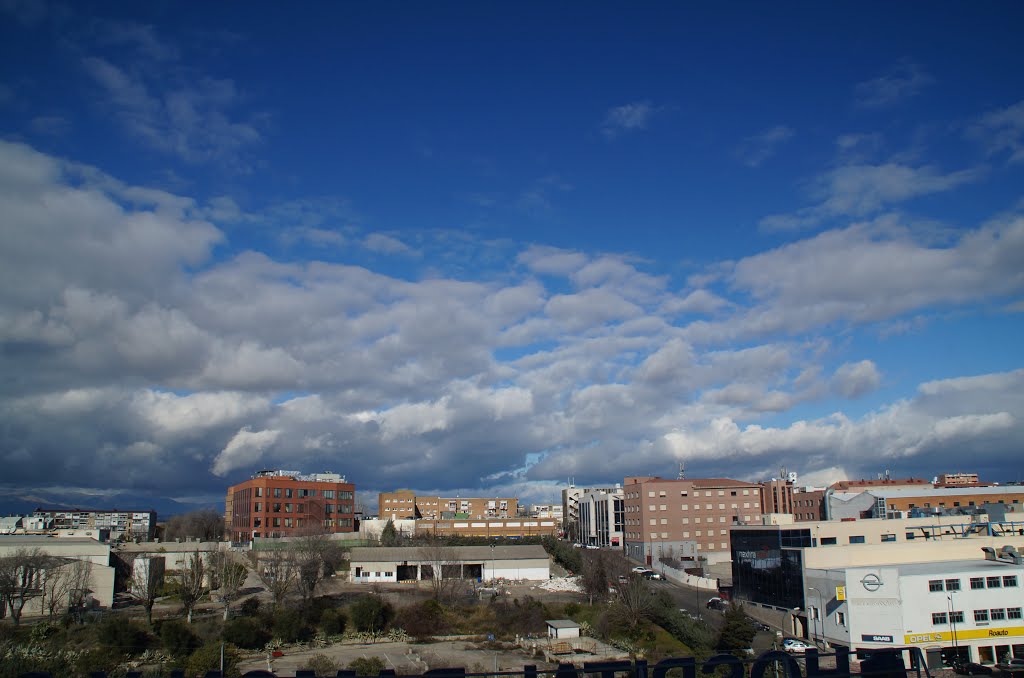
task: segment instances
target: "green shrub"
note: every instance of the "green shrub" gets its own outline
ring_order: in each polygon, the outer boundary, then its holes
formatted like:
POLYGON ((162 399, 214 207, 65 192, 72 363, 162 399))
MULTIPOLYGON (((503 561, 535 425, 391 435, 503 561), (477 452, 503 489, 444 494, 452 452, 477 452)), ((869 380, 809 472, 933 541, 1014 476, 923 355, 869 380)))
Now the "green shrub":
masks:
POLYGON ((431 599, 401 609, 396 620, 396 625, 418 640, 423 640, 432 636, 445 633, 449 628, 444 610, 437 601, 431 599))
MULTIPOLYGON (((220 671, 221 644, 217 642, 206 644, 194 652, 187 661, 185 671, 187 678, 205 678, 208 671, 220 671)), ((239 676, 239 672, 237 666, 239 658, 236 648, 229 644, 224 647, 224 678, 239 676)))
POLYGON ((580 609, 580 605, 574 602, 569 602, 564 607, 564 614, 570 618, 579 613, 580 609))
POLYGON ((164 621, 160 627, 160 636, 163 647, 173 657, 180 658, 188 655, 200 645, 199 640, 188 625, 179 619, 164 621))
POLYGON ((293 609, 281 609, 274 615, 273 624, 274 635, 282 641, 288 643, 299 641, 306 640, 312 635, 312 631, 306 624, 301 613, 293 609))
POLYGON ((248 617, 254 617, 260 612, 260 599, 253 597, 247 599, 241 604, 240 609, 241 614, 248 617))
POLYGON ((120 616, 112 616, 97 625, 97 638, 101 646, 117 654, 128 654, 132 655, 140 653, 146 650, 150 643, 150 637, 148 632, 142 625, 120 616))
POLYGON ((247 617, 241 617, 229 621, 225 624, 222 636, 225 641, 240 648, 251 649, 259 649, 265 646, 272 636, 257 620, 247 617))
POLYGON ((376 632, 383 631, 394 616, 394 610, 392 606, 378 596, 368 595, 353 603, 350 609, 349 614, 356 629, 362 632, 376 632))
POLYGON ((308 659, 304 666, 299 668, 312 671, 318 676, 325 677, 335 675, 339 668, 339 664, 329 657, 321 653, 319 653, 308 659))
POLYGON ((319 622, 320 629, 327 635, 339 635, 343 634, 347 625, 347 617, 343 609, 336 608, 329 608, 322 611, 319 622))
POLYGON ((378 676, 385 667, 384 661, 378 657, 361 657, 352 661, 347 668, 354 670, 357 676, 378 676))

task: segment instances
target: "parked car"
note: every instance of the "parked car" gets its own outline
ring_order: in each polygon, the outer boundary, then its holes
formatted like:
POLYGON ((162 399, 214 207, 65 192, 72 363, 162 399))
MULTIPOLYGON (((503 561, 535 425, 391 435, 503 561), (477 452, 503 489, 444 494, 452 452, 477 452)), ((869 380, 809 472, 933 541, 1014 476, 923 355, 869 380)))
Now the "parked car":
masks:
POLYGON ((649 569, 645 567, 641 566, 639 566, 632 568, 632 572, 637 574, 641 574, 645 572, 649 571, 649 569))
POLYGON ((664 578, 661 574, 650 570, 645 571, 641 574, 644 578, 652 580, 660 580, 664 578))
POLYGON ((967 662, 960 660, 956 660, 953 664, 953 668, 954 672, 960 675, 965 675, 969 676, 978 675, 990 675, 994 672, 991 667, 972 662, 967 662))
POLYGON ((783 641, 783 650, 791 654, 804 654, 807 650, 812 648, 809 645, 802 641, 793 639, 787 639, 783 641))
POLYGON ((1015 678, 1024 676, 1024 658, 1014 658, 1004 662, 998 663, 995 668, 1004 675, 1011 676, 1015 678))

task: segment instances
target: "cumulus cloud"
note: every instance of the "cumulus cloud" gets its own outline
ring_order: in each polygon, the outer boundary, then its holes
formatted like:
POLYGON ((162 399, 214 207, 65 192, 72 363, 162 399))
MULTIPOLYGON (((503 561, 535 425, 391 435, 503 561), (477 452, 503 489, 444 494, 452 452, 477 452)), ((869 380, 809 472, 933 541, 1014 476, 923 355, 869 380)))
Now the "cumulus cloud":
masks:
POLYGON ((881 380, 881 375, 874 363, 869 360, 863 360, 856 363, 846 363, 837 368, 831 380, 831 388, 837 393, 847 398, 858 398, 877 389, 881 380))
POLYGON ((968 135, 984 144, 989 154, 994 155, 1005 154, 1008 163, 1018 163, 1024 161, 1024 100, 1013 105, 986 113, 968 128, 968 135))
POLYGON ((973 168, 944 173, 931 166, 915 167, 894 162, 879 164, 849 164, 840 166, 816 178, 811 186, 810 194, 821 201, 817 204, 786 214, 769 215, 761 220, 761 227, 769 231, 784 231, 805 228, 836 217, 863 217, 876 213, 885 207, 925 195, 948 191, 961 185, 979 180, 984 174, 984 168, 973 168))
MULTIPOLYGON (((122 182, 98 170, 49 156, 23 145, 0 142, 0 344, 0 392, 0 458, 11 482, 30 487, 54 483, 107 491, 113 480, 173 496, 214 494, 260 467, 337 470, 368 491, 418 484, 449 488, 548 488, 558 478, 608 482, 636 472, 671 473, 675 463, 691 460, 709 475, 737 475, 736 458, 751 475, 785 464, 806 473, 862 470, 863 458, 929 468, 968 446, 992 469, 1004 463, 1024 415, 1021 374, 1012 372, 925 383, 914 396, 856 419, 837 414, 779 425, 794 406, 836 393, 855 398, 879 386, 880 372, 870 359, 827 370, 837 352, 828 339, 834 326, 860 326, 978 301, 1018 299, 1024 290, 1024 220, 1010 215, 942 239, 885 219, 832 230, 694 274, 681 290, 638 258, 533 245, 514 252, 492 276, 401 279, 340 260, 310 261, 251 250, 215 256, 226 235, 214 223, 256 223, 267 216, 246 212, 226 196, 206 202, 122 182)), ((311 203, 299 202, 274 216, 297 228, 336 230, 331 217, 317 222, 311 203)))

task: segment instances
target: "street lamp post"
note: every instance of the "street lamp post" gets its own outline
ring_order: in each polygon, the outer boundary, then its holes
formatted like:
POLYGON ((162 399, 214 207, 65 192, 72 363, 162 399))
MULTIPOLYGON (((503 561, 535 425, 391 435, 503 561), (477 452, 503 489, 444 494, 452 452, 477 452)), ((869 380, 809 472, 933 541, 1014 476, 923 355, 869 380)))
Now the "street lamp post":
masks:
POLYGON ((949 616, 948 618, 951 628, 952 637, 954 652, 954 662, 959 659, 959 655, 957 639, 956 623, 954 613, 955 615, 955 608, 952 591, 947 596, 949 616))
POLYGON ((808 587, 808 590, 813 591, 817 594, 818 602, 819 603, 818 607, 814 609, 813 618, 812 635, 814 644, 817 646, 818 642, 817 638, 818 624, 821 614, 822 598, 820 591, 814 587, 808 587))

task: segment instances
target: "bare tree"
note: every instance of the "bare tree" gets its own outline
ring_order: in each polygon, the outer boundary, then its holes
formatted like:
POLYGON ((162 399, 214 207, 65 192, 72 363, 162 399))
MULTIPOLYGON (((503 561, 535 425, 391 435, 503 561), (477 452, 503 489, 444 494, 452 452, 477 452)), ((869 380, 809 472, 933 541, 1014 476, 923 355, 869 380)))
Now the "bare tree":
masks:
POLYGON ((149 625, 152 626, 152 612, 155 602, 163 586, 165 570, 165 558, 161 556, 138 556, 130 562, 131 574, 128 586, 128 594, 143 604, 149 625))
POLYGON ((429 579, 434 599, 440 603, 449 603, 455 599, 464 588, 465 582, 461 575, 461 563, 457 558, 453 547, 446 546, 437 539, 431 539, 418 549, 419 558, 422 563, 423 577, 429 579))
POLYGON ((224 619, 227 620, 230 601, 244 585, 248 570, 245 564, 236 559, 231 552, 218 550, 209 554, 208 559, 208 578, 211 590, 218 590, 224 605, 224 619))
POLYGON ((203 555, 197 550, 190 555, 183 568, 179 573, 179 595, 185 611, 187 622, 192 623, 193 610, 206 591, 205 585, 206 569, 203 555))
POLYGON ((166 540, 184 539, 193 538, 202 541, 218 541, 223 537, 224 529, 224 518, 219 512, 213 509, 203 509, 171 517, 166 523, 164 534, 166 540))
POLYGON ((654 608, 654 597, 646 580, 639 576, 630 576, 625 583, 618 586, 613 609, 613 613, 626 627, 630 633, 635 633, 652 615, 654 608))
POLYGON ((292 553, 285 549, 275 549, 269 553, 264 555, 256 551, 251 551, 250 554, 255 572, 263 584, 272 595, 275 607, 280 605, 285 599, 296 587, 298 578, 298 569, 292 553))
POLYGON ((297 587, 304 602, 308 603, 314 596, 316 588, 323 580, 333 574, 344 560, 344 552, 338 543, 322 530, 317 530, 298 537, 290 544, 297 571, 297 587))
POLYGON ((52 559, 39 548, 28 549, 20 548, 8 556, 0 557, 0 604, 9 610, 14 623, 18 625, 27 601, 43 595, 43 583, 45 570, 52 559))
POLYGON ((51 567, 47 568, 46 576, 43 584, 44 600, 49 619, 53 619, 64 612, 77 611, 81 608, 89 591, 88 587, 91 579, 92 565, 91 561, 59 558, 53 557, 51 561, 51 567))

